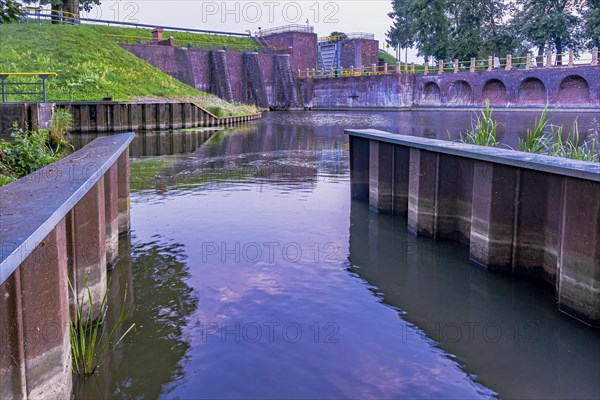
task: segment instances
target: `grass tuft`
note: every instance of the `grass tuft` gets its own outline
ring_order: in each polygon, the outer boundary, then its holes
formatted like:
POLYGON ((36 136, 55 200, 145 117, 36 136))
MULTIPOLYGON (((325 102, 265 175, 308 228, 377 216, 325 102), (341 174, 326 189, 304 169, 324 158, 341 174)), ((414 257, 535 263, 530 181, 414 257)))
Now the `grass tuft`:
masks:
POLYGON ((485 107, 471 122, 471 129, 465 132, 460 134, 458 141, 464 143, 490 147, 498 147, 497 134, 497 122, 492 117, 492 111, 489 100, 486 99, 485 107))
MULTIPOLYGON (((130 316, 130 312, 125 309, 127 297, 127 287, 125 287, 123 305, 117 320, 112 328, 104 326, 104 317, 107 304, 110 282, 101 300, 97 315, 92 315, 94 300, 86 281, 86 289, 87 299, 77 297, 77 293, 69 280, 69 285, 75 299, 76 316, 74 321, 70 321, 69 325, 72 360, 74 372, 84 376, 92 375, 99 366, 104 354, 116 338, 116 334, 118 330, 130 316), (84 302, 88 307, 88 314, 84 314, 84 302)), ((116 347, 129 333, 136 330, 135 322, 118 338, 112 347, 116 347)))

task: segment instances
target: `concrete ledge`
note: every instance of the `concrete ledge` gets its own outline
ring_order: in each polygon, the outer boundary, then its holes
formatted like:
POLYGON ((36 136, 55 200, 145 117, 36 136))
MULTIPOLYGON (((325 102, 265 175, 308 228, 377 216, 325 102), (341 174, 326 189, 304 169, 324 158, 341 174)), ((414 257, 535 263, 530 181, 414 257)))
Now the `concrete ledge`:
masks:
POLYGON ((37 246, 104 175, 108 170, 127 149, 134 136, 133 132, 117 135, 98 138, 83 149, 68 156, 63 159, 10 184, 0 188, 0 217, 2 221, 0 228, 0 285, 6 280, 37 246))
POLYGON ((347 135, 385 142, 408 147, 421 149, 443 154, 453 155, 472 159, 486 161, 526 169, 563 175, 572 177, 600 182, 600 164, 524 152, 507 149, 486 147, 441 140, 389 133, 379 130, 368 129, 364 130, 344 130, 347 135))
POLYGON ((600 327, 600 164, 527 153, 389 133, 375 130, 347 130, 350 140, 350 169, 352 198, 369 202, 370 209, 377 212, 397 214, 407 217, 407 229, 412 234, 436 238, 457 240, 469 245, 469 259, 487 268, 541 279, 554 286, 560 310, 592 326, 600 327))

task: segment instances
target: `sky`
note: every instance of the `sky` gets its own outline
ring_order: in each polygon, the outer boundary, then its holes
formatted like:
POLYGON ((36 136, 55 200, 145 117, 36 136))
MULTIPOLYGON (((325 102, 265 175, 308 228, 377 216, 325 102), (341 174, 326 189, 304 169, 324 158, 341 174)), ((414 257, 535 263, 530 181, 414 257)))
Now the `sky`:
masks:
MULTIPOLYGON (((219 1, 181 0, 169 1, 147 0, 126 1, 110 1, 102 0, 102 5, 89 12, 82 15, 93 18, 124 22, 133 22, 200 29, 238 32, 251 31, 253 35, 259 27, 263 29, 292 24, 310 25, 315 27, 315 32, 320 36, 328 36, 332 31, 373 33, 379 42, 379 48, 385 48, 385 34, 393 21, 387 15, 392 9, 391 0, 365 0, 321 1, 311 0, 279 1, 219 1)), ((409 50, 408 61, 417 61, 415 50, 409 50)), ((395 54, 392 48, 389 53, 395 54)))

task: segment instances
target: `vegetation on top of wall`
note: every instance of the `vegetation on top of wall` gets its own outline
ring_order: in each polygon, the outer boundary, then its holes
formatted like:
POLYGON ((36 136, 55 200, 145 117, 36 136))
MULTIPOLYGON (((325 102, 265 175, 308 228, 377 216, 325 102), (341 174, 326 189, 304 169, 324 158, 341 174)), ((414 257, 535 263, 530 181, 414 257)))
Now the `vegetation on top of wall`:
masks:
POLYGON ((460 134, 458 141, 465 143, 490 147, 498 147, 499 142, 497 140, 497 122, 492 117, 492 111, 489 100, 486 99, 485 108, 471 120, 471 129, 465 132, 460 134))
MULTIPOLYGON (((539 117, 535 119, 533 129, 527 129, 525 137, 518 140, 520 151, 592 162, 600 162, 600 125, 595 119, 587 139, 581 142, 578 122, 575 120, 569 132, 565 134, 563 125, 556 125, 550 124, 551 117, 547 106, 539 117)), ((460 133, 459 142, 490 147, 497 147, 502 144, 496 138, 497 121, 492 118, 492 111, 489 104, 489 100, 486 100, 486 108, 472 120, 472 128, 464 133, 460 133)))

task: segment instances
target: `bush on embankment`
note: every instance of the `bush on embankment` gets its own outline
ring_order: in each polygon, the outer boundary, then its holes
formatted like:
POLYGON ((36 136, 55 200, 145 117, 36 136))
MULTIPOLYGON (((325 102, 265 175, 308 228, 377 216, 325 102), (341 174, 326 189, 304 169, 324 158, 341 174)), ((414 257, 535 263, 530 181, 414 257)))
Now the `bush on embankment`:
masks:
MULTIPOLYGON (((0 24, 0 72, 54 72, 58 76, 48 78, 47 92, 49 101, 100 101, 108 95, 116 101, 157 100, 188 100, 198 103, 219 105, 234 115, 249 114, 247 107, 240 107, 232 105, 183 83, 168 75, 120 47, 112 38, 101 36, 99 27, 89 26, 53 25, 48 23, 36 24, 0 24)), ((39 97, 11 96, 9 101, 21 101, 34 100, 39 101, 39 97)), ((11 77, 10 81, 32 81, 32 77, 19 78, 11 77)))
POLYGON ((59 109, 54 113, 50 128, 30 131, 24 130, 14 124, 11 130, 11 141, 0 139, 0 186, 5 185, 40 169, 62 158, 72 150, 72 146, 65 137, 71 127, 72 119, 71 115, 67 110, 59 109))

